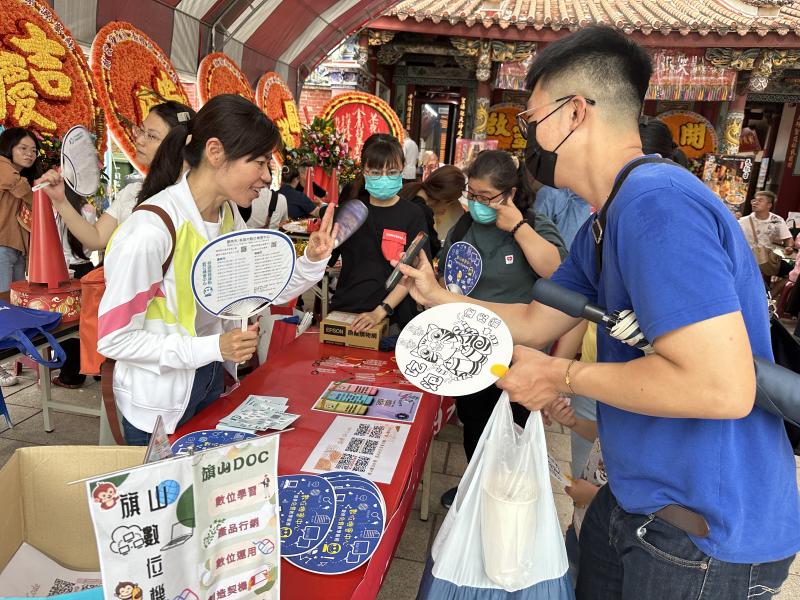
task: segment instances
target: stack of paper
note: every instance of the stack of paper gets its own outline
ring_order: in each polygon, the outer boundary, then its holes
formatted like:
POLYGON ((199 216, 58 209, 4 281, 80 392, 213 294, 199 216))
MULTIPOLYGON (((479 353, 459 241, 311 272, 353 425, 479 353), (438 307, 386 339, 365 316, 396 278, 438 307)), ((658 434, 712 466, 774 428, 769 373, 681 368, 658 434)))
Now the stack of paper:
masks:
POLYGON ((289 398, 251 395, 232 412, 221 420, 216 428, 222 430, 247 432, 264 431, 271 429, 278 430, 283 430, 296 420, 299 415, 286 412, 289 398))

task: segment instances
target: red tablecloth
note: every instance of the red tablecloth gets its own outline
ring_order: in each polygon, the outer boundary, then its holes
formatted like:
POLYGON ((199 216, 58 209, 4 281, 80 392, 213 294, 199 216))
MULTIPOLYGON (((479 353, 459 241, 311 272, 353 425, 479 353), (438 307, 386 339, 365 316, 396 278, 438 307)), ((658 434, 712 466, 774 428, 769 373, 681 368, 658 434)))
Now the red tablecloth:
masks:
MULTIPOLYGON (((330 382, 347 378, 346 372, 311 374, 315 369, 312 363, 322 357, 329 356, 381 359, 388 362, 386 369, 393 368, 392 354, 321 344, 316 333, 308 332, 287 346, 270 355, 268 361, 244 379, 240 387, 199 414, 176 432, 174 438, 201 429, 213 429, 221 418, 229 413, 250 394, 272 395, 288 397, 288 412, 302 415, 293 425, 294 430, 281 436, 278 470, 280 475, 298 473, 312 450, 335 417, 330 413, 311 411, 312 406, 330 382)), ((383 493, 387 510, 386 530, 380 544, 367 565, 348 573, 336 576, 322 576, 303 571, 285 561, 281 561, 281 597, 285 600, 314 600, 374 599, 377 594, 406 524, 420 479, 435 427, 439 429, 444 420, 440 410, 441 397, 425 394, 412 424, 391 484, 377 484, 383 493)), ((409 387, 396 383, 398 375, 378 379, 374 384, 389 387, 409 387)))

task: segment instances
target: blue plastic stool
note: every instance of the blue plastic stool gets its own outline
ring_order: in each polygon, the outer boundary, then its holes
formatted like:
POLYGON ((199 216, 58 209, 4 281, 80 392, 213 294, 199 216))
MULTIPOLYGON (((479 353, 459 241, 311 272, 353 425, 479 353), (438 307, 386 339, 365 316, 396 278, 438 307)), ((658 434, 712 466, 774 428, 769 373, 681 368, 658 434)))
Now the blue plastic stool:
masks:
POLYGON ((5 401, 3 393, 0 387, 0 415, 4 417, 6 421, 9 428, 13 428, 13 424, 5 401))

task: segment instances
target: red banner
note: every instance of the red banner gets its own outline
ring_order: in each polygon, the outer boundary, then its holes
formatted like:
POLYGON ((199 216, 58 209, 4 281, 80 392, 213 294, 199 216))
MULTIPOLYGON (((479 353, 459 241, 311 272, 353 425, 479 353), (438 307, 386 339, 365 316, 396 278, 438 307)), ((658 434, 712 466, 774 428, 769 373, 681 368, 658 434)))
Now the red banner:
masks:
POLYGON ((395 136, 402 144, 403 138, 403 128, 396 114, 386 102, 376 96, 360 92, 347 92, 333 97, 322 110, 322 118, 335 120, 336 130, 345 135, 347 142, 349 155, 356 161, 360 160, 361 147, 368 137, 376 133, 388 133, 395 136))

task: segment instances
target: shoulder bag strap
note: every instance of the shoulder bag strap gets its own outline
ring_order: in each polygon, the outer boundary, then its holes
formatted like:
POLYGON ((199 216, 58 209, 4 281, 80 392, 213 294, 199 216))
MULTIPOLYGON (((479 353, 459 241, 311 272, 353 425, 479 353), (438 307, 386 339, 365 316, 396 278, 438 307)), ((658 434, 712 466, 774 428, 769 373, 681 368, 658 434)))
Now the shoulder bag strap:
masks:
POLYGON ((135 211, 147 211, 155 214, 162 220, 170 235, 172 242, 172 246, 168 256, 162 265, 162 276, 166 275, 166 273, 172 261, 176 244, 176 232, 174 224, 168 213, 162 208, 156 205, 142 204, 133 209, 135 211))
POLYGON ((751 228, 753 236, 753 245, 757 247, 759 244, 756 229, 754 223, 754 218, 752 213, 749 217, 749 221, 751 228))
POLYGON ((602 250, 608 210, 624 182, 634 169, 644 164, 657 163, 676 164, 673 161, 659 157, 651 157, 645 156, 634 160, 628 164, 618 176, 609 196, 604 205, 595 217, 592 223, 592 230, 595 241, 596 269, 599 276, 602 269, 602 250))
POLYGON ((269 228, 272 217, 275 212, 277 208, 278 199, 278 195, 279 195, 277 191, 273 191, 270 200, 268 208, 268 212, 266 221, 264 225, 265 228, 269 228))
POLYGON ((113 372, 115 364, 114 360, 107 358, 102 364, 100 372, 101 376, 101 395, 106 411, 107 420, 114 439, 118 445, 127 445, 121 430, 113 390, 113 372))

